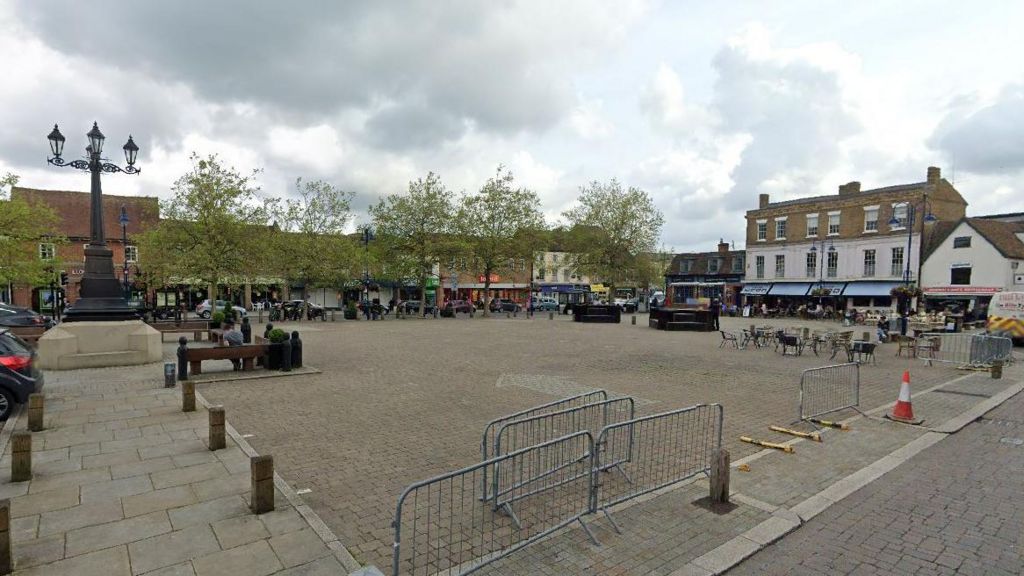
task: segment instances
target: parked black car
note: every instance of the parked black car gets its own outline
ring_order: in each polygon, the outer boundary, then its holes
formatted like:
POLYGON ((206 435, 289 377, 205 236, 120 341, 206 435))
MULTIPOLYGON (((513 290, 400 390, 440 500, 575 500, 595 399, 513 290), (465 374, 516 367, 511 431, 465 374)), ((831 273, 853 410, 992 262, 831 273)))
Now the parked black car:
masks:
POLYGON ((522 310, 521 306, 513 300, 507 299, 491 299, 489 309, 492 312, 518 312, 522 310))
POLYGON ((44 383, 43 376, 36 366, 36 355, 34 349, 22 340, 5 329, 0 328, 0 420, 6 420, 14 407, 15 403, 26 403, 30 394, 41 391, 44 383))
MULTIPOLYGON (((407 315, 419 314, 420 300, 408 300, 401 303, 403 313, 407 315)), ((433 314, 434 307, 429 304, 425 306, 424 314, 433 314)))
POLYGON ((0 303, 0 327, 42 326, 49 328, 53 326, 53 322, 52 318, 40 314, 31 309, 0 303))

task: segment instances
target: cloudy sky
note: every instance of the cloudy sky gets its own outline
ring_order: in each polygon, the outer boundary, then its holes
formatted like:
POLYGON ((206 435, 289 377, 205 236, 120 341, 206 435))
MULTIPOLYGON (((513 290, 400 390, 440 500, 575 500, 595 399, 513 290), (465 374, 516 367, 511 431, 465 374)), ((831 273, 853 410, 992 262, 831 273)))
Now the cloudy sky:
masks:
POLYGON ((646 2, 629 0, 340 2, 331 0, 286 2, 182 0, 171 2, 0 0, 0 171, 20 174, 24 186, 88 190, 84 173, 46 167, 47 133, 57 121, 68 140, 67 158, 82 148, 92 120, 99 121, 113 159, 130 132, 140 146, 141 177, 108 176, 106 192, 167 197, 171 183, 189 168, 189 153, 216 153, 242 171, 262 167, 261 185, 266 194, 289 195, 296 177, 322 178, 356 192, 359 211, 382 195, 403 191, 408 180, 434 170, 454 190, 476 190, 500 162, 510 167, 520 183, 537 191, 552 222, 573 202, 580 184, 613 178, 648 191, 666 216, 663 245, 678 250, 710 250, 720 237, 743 244, 743 211, 755 206, 758 192, 769 192, 776 199, 833 193, 841 182, 860 180, 866 188, 923 180, 928 165, 939 165, 970 202, 969 215, 1024 210, 1024 36, 1016 32, 1024 18, 1024 3, 941 1, 646 2))

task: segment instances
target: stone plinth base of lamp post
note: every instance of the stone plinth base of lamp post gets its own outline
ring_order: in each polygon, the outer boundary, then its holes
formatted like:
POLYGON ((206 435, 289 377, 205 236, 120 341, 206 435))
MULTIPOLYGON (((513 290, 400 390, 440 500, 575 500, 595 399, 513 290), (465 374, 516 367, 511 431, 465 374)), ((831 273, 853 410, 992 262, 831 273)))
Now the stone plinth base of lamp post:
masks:
POLYGON ((38 341, 38 363, 40 368, 62 370, 101 367, 135 365, 158 362, 162 359, 161 333, 139 320, 123 320, 119 321, 82 321, 63 323, 47 331, 38 341))

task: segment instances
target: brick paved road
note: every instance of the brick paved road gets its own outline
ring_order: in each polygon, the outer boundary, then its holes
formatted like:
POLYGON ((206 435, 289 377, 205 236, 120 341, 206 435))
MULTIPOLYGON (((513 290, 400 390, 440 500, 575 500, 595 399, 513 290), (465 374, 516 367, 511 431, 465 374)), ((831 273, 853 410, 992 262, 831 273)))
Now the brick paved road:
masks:
MULTIPOLYGON (((260 453, 274 455, 276 467, 295 489, 312 489, 304 497, 360 561, 388 567, 393 536, 390 526, 398 494, 410 483, 479 461, 480 435, 485 424, 493 418, 594 387, 638 397, 638 412, 649 413, 711 401, 725 405, 725 442, 736 460, 756 450, 737 441, 739 435, 752 433, 767 439, 786 440, 767 433, 767 425, 790 422, 795 416, 800 370, 834 363, 825 356, 782 357, 770 349, 736 351, 719 348, 720 335, 655 331, 642 325, 646 316, 638 317, 639 325, 580 325, 562 317, 550 322, 546 316, 535 319, 457 319, 301 324, 306 362, 323 370, 322 374, 292 378, 204 384, 200 388, 209 401, 226 405, 229 420, 242 432, 256 435, 249 440, 260 453)), ((892 344, 880 352, 877 365, 862 369, 862 405, 869 408, 894 401, 902 369, 913 366, 913 386, 917 391, 959 375, 949 367, 922 368, 921 363, 895 358, 892 344)), ((725 317, 723 328, 738 331, 750 322, 725 317)), ((775 322, 779 328, 800 322, 775 322)))
POLYGON ((1007 575, 1024 573, 1024 498, 1024 395, 1018 395, 976 422, 924 452, 819 515, 793 533, 729 571, 729 576, 779 574, 795 575, 876 574, 974 574, 1007 575))

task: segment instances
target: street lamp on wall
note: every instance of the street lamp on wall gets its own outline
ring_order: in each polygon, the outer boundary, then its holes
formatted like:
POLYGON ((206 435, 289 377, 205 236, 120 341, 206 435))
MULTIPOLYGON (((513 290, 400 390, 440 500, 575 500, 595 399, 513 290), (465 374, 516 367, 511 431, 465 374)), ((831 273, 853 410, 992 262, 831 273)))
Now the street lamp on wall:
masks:
MULTIPOLYGON (((916 218, 917 206, 909 202, 907 202, 902 205, 907 211, 905 223, 900 221, 895 214, 895 208, 893 214, 888 223, 891 228, 897 228, 903 223, 907 230, 907 249, 905 257, 904 285, 909 286, 911 280, 910 259, 912 248, 912 236, 914 225, 916 218)), ((927 195, 925 195, 922 202, 922 208, 925 212, 925 216, 922 219, 920 246, 923 248, 924 234, 924 225, 936 223, 939 219, 932 213, 927 195)))
MULTIPOLYGON (((46 160, 50 164, 59 167, 69 167, 91 173, 90 201, 90 240, 85 250, 85 268, 80 285, 80 298, 66 312, 66 321, 91 320, 122 320, 139 318, 136 311, 128 305, 125 289, 118 280, 114 271, 112 251, 107 247, 104 231, 101 173, 123 173, 132 175, 139 174, 141 170, 135 166, 138 149, 131 136, 122 148, 127 165, 122 167, 104 160, 101 155, 105 141, 105 137, 95 122, 86 135, 88 142, 85 158, 68 161, 63 159, 65 139, 56 124, 47 137, 52 155, 46 160)), ((122 210, 122 227, 126 231, 127 217, 122 210)))

